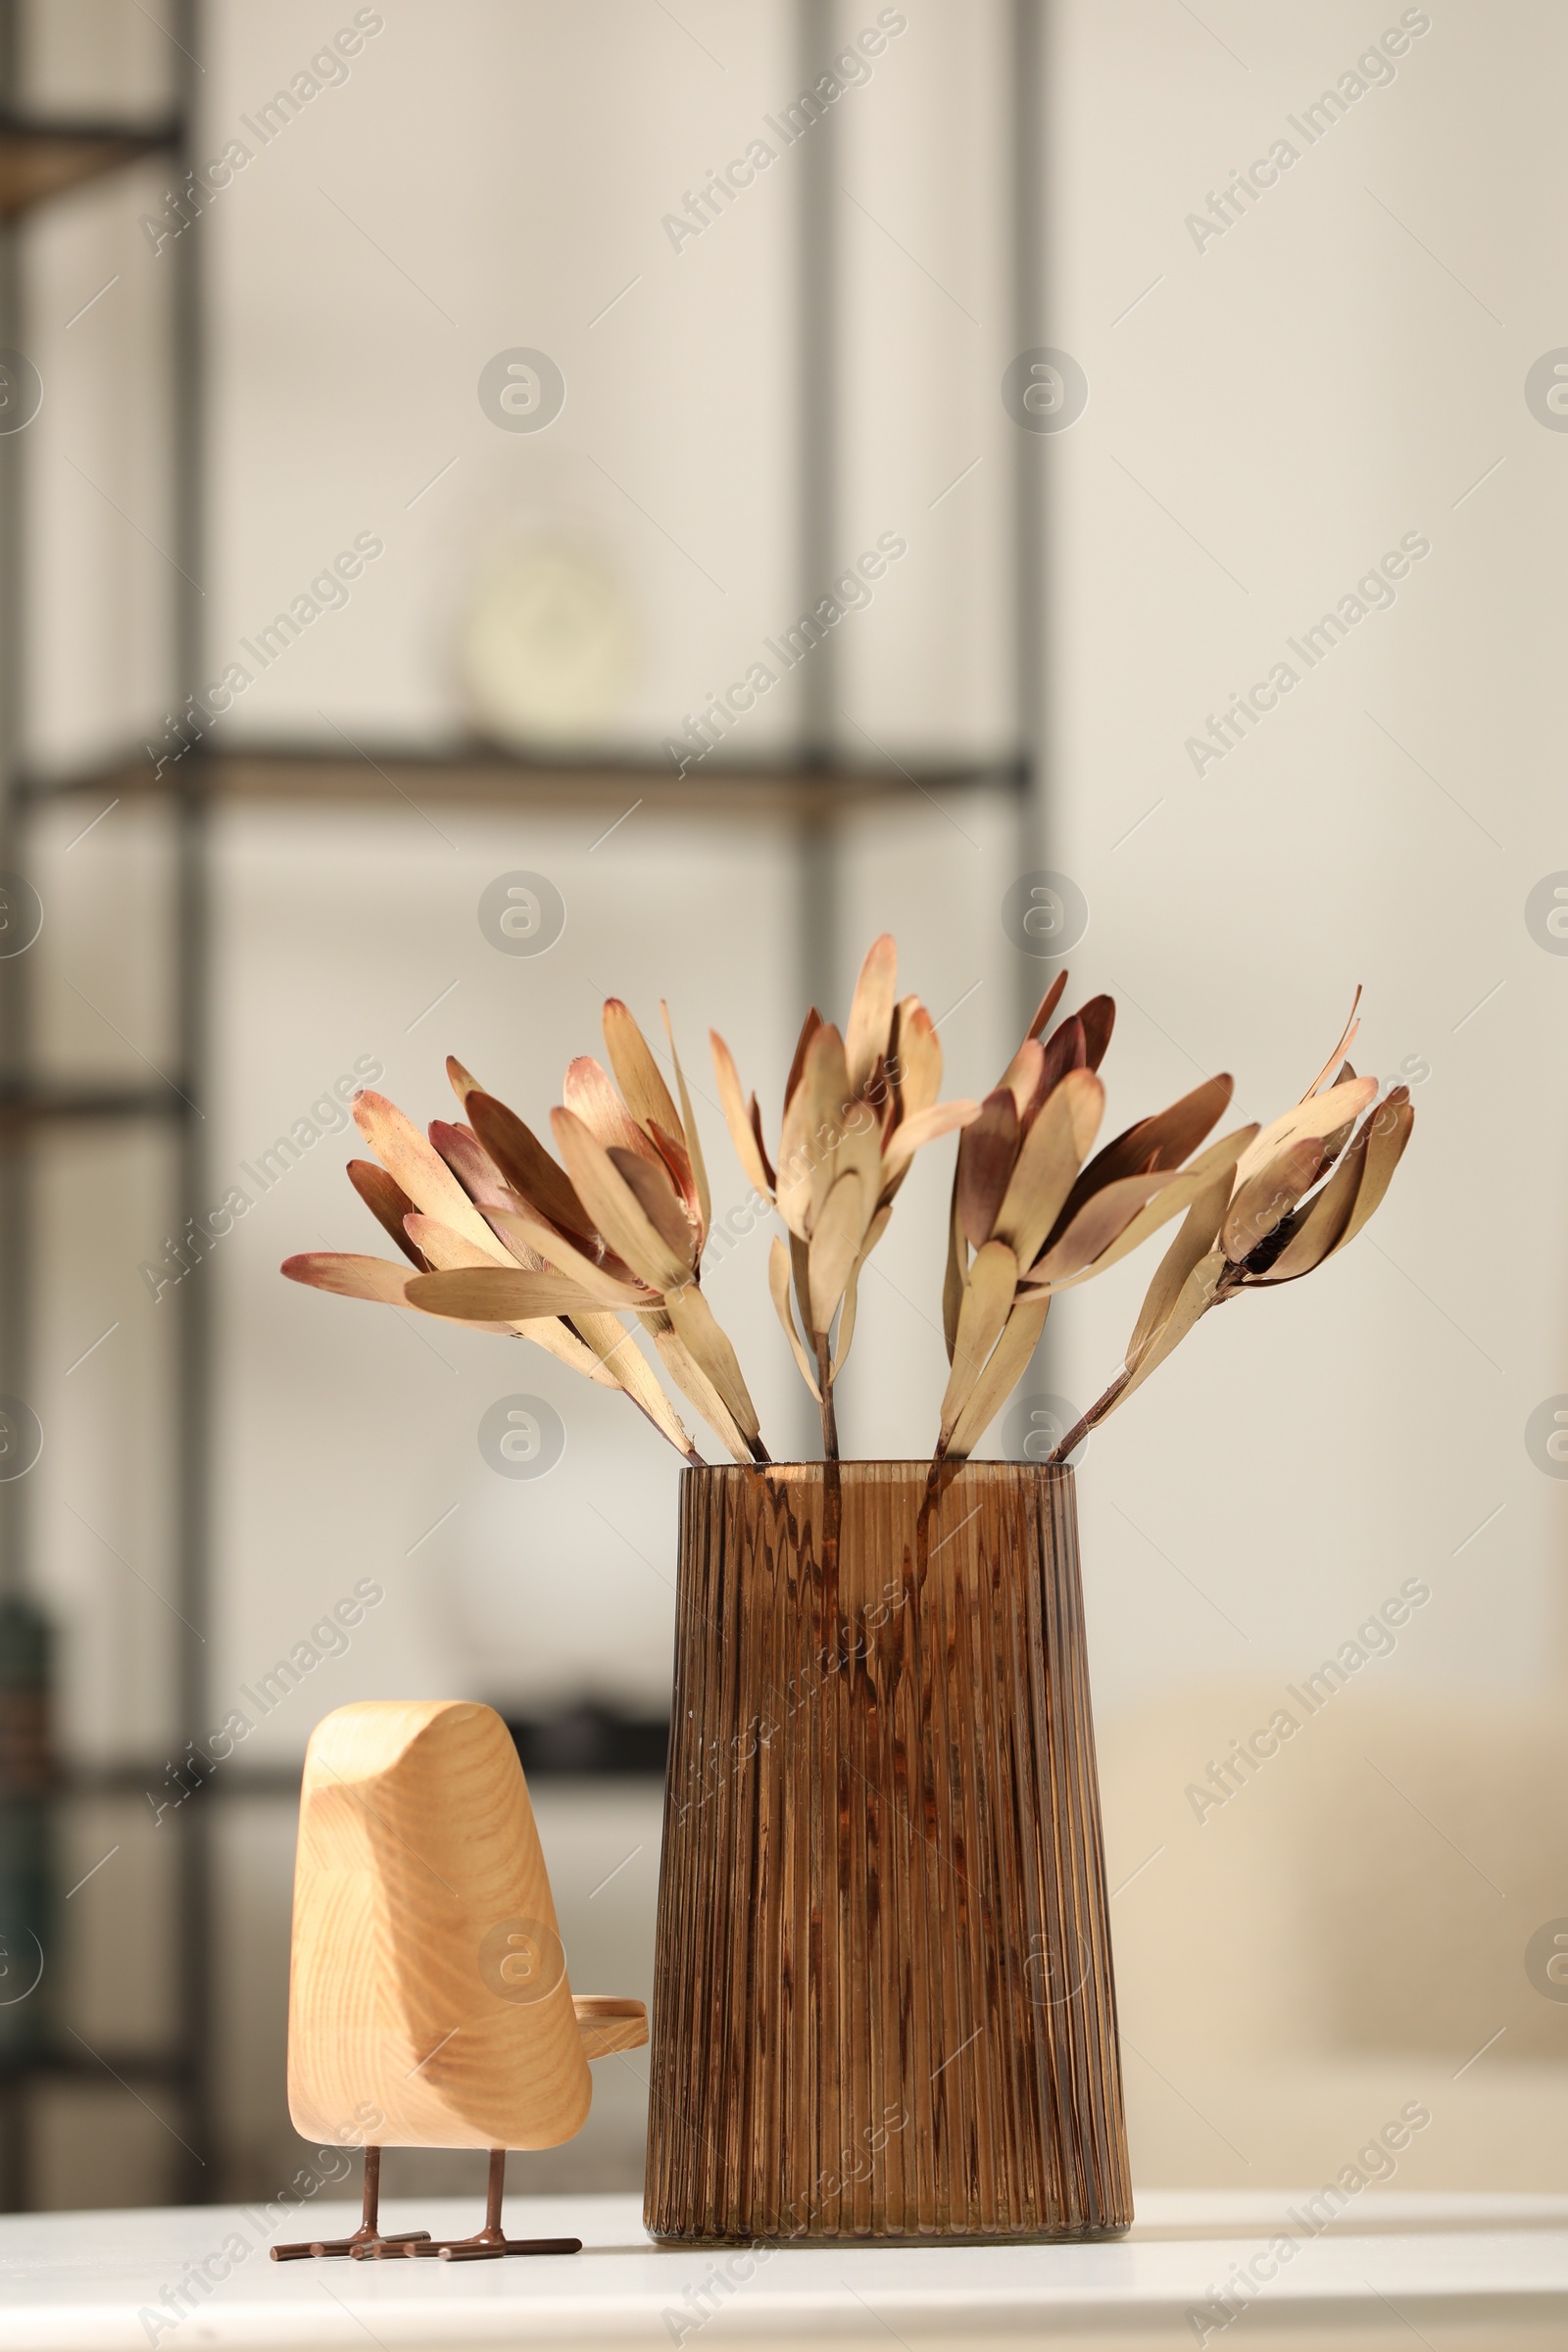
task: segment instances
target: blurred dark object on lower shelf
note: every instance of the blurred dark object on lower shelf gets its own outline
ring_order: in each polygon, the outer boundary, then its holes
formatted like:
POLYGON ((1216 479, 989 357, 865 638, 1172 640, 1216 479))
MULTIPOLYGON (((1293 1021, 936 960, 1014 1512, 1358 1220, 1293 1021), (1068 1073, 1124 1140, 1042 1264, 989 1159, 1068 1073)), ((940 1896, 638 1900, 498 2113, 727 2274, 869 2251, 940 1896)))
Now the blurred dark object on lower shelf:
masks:
POLYGON ((19 1593, 0 1598, 0 2066, 34 2057, 50 2042, 52 1986, 43 1984, 45 1952, 51 1945, 55 1899, 51 1784, 50 1699, 53 1636, 49 1622, 35 1604, 19 1593))
POLYGON ((667 1716, 634 1716, 595 1701, 583 1701, 553 1716, 518 1717, 501 1709, 527 1776, 662 1778, 665 1768, 669 1731, 667 1716))

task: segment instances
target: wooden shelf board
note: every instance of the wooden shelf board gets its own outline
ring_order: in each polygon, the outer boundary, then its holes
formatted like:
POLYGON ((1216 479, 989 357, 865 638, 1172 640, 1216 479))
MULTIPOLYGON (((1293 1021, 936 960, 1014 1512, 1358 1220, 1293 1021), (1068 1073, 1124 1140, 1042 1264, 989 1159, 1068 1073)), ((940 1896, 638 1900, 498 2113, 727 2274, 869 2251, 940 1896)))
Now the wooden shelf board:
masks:
POLYGON ((28 780, 25 795, 34 805, 68 795, 142 800, 190 793, 222 805, 302 804, 425 811, 467 807, 623 811, 640 799, 665 812, 771 819, 823 817, 850 808, 933 801, 980 787, 1018 790, 1023 770, 1016 760, 958 759, 901 767, 809 767, 795 761, 719 768, 706 761, 677 776, 672 763, 618 757, 533 762, 478 747, 442 753, 369 747, 363 754, 291 747, 195 751, 157 777, 147 759, 107 764, 66 777, 28 780))
POLYGON ((52 1123, 141 1118, 173 1118, 182 1116, 188 1106, 172 1087, 37 1084, 30 1086, 0 1085, 0 1135, 19 1127, 52 1123))
POLYGON ((30 2079, 47 2078, 101 2082, 111 2086, 114 2075, 127 2082, 185 2083, 192 2072, 190 2058, 178 2052, 153 2049, 130 2051, 112 2049, 105 2057, 85 2048, 63 2047, 35 2052, 0 2052, 0 2086, 30 2079))
POLYGON ((9 220, 143 156, 172 147, 178 135, 173 125, 139 131, 90 123, 31 122, 0 115, 0 220, 9 220))

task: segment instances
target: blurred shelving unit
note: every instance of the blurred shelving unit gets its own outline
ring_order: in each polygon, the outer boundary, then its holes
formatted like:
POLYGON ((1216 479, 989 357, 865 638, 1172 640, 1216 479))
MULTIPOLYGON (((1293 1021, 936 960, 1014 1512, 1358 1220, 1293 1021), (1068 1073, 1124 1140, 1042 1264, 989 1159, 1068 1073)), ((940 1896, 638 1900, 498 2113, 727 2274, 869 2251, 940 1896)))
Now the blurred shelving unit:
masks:
MULTIPOLYGON (((43 809, 92 795, 163 806, 172 817, 173 900, 167 947, 174 978, 176 1052, 169 1079, 145 1085, 59 1082, 40 1067, 27 956, 0 956, 0 1415, 30 1387, 35 1203, 30 1174, 39 1138, 60 1128, 149 1123, 172 1137, 175 1209, 210 1193, 201 1112, 211 1066, 211 829, 215 813, 240 805, 330 806, 373 817, 409 805, 548 810, 622 807, 629 786, 659 814, 720 813, 773 827, 799 877, 799 969, 813 994, 835 966, 835 846, 841 821, 873 807, 938 805, 974 791, 1004 792, 1016 816, 1016 870, 1027 865, 1039 809, 1037 765, 1023 749, 999 760, 852 765, 837 751, 834 678, 826 657, 808 672, 803 741, 792 759, 722 768, 713 757, 681 777, 667 763, 605 757, 515 759, 479 743, 428 749, 375 744, 355 755, 320 744, 213 747, 199 737, 160 768, 142 752, 65 775, 27 772, 24 628, 30 565, 21 434, 0 434, 0 943, 11 878, 27 873, 29 829, 43 809)), ((238 1799, 291 1804, 297 1776, 235 1766, 192 1783, 174 1841, 174 2033, 157 2048, 91 2049, 64 2021, 46 2046, 0 2051, 0 2211, 23 2204, 30 2098, 39 2082, 120 2081, 161 2091, 178 2116, 179 2197, 197 2202, 228 2193, 215 2082, 214 1805, 238 1799)), ((181 83, 173 110, 153 125, 30 118, 19 100, 18 0, 0 0, 0 355, 26 347, 22 245, 30 218, 75 189, 150 156, 167 157, 172 187, 194 168, 193 124, 204 33, 201 0, 172 0, 171 42, 181 83)), ((177 1713, 171 1753, 201 1736, 209 1717, 205 1643, 196 1629, 210 1621, 214 1358, 211 1285, 181 1284, 174 1294, 174 1592, 177 1713)), ((835 164, 830 125, 805 153, 800 222, 798 435, 803 578, 831 573, 836 512, 835 164)), ((202 287, 198 237, 172 241, 168 427, 172 494, 167 528, 173 569, 171 702, 206 671, 198 589, 204 555, 202 287)), ((1013 121, 1014 300, 1020 343, 1032 341, 1040 260, 1033 241, 1040 197, 1029 96, 1039 74, 1039 0, 1012 0, 1008 17, 1013 121)), ((1038 478, 1020 451, 1014 505, 1013 568, 1020 739, 1038 733, 1040 586, 1038 478)), ((649 1726, 514 1726, 531 1771, 657 1771, 649 1726)), ((40 1802, 52 1812, 92 1801, 141 1799, 167 1769, 162 1759, 83 1769, 50 1765, 40 1802)), ((0 1476, 0 1602, 32 1590, 26 1481, 0 1476)), ((796 0, 802 62, 828 53, 834 30, 829 0, 796 0)), ((0 1820, 9 1801, 0 1740, 0 1820)))
MULTIPOLYGON (((151 1122, 178 1136, 182 1173, 194 1166, 197 1149, 186 1105, 177 1087, 58 1081, 39 1068, 26 955, 0 957, 0 1421, 11 1444, 11 1402, 30 1388, 36 1146, 62 1126, 89 1132, 106 1123, 151 1122)), ((24 1478, 0 1479, 0 1595, 7 1638, 0 1669, 0 1875, 7 1898, 51 1919, 58 1907, 46 1884, 55 1824, 81 1788, 57 1769, 49 1747, 47 1636, 31 1604, 29 1498, 24 1478)), ((22 246, 32 218, 76 190, 148 156, 166 157, 175 177, 187 164, 187 115, 179 110, 151 124, 35 115, 21 102, 21 21, 16 0, 0 8, 0 361, 6 401, 18 397, 12 355, 26 345, 22 246)), ((194 2139, 205 2108, 206 1978, 198 1937, 180 1939, 179 2029, 172 2040, 151 2048, 92 2049, 52 2010, 30 2031, 23 2003, 0 2046, 0 2207, 22 2205, 27 2180, 33 2095, 41 2082, 95 2083, 112 2078, 172 2095, 194 2139)), ((12 879, 26 868, 28 807, 20 772, 27 723, 24 626, 30 567, 22 431, 0 435, 0 913, 10 926, 24 909, 12 879)), ((177 1852, 178 1908, 184 1924, 200 1919, 206 1902, 205 1839, 183 1838, 177 1852)), ((190 1512, 181 1530, 179 1584, 186 1598, 201 1587, 198 1519, 190 1512)), ((196 350, 194 272, 182 266, 174 314, 181 342, 196 350)), ((181 1355, 200 1361, 199 1302, 181 1302, 181 1355)), ((0 1920, 7 1969, 24 1961, 28 1921, 0 1920)), ((179 1681, 182 1717, 199 1695, 199 1663, 181 1655, 179 1681)), ((194 907, 198 861, 193 838, 181 846, 187 903, 194 907)), ((177 390, 178 430, 192 421, 195 386, 177 390)), ((180 614, 184 647, 193 643, 194 614, 180 614)), ((178 518, 188 544, 194 529, 193 509, 178 518)), ((194 1035, 181 1061, 194 1066, 194 1035)), ((187 1452, 202 1432, 186 1433, 187 1452)))

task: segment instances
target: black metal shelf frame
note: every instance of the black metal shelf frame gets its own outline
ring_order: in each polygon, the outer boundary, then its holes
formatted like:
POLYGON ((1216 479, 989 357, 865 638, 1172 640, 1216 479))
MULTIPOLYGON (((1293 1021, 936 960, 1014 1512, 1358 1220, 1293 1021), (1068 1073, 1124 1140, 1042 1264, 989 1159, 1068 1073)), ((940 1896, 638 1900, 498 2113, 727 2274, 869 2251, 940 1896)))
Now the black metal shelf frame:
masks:
MULTIPOLYGON (((481 745, 372 747, 356 760, 319 744, 195 747, 161 776, 144 757, 98 763, 70 776, 26 772, 22 628, 27 570, 23 436, 0 436, 0 871, 25 871, 28 825, 54 802, 97 788, 162 801, 174 811, 176 1088, 47 1081, 36 1072, 27 956, 0 961, 0 1390, 26 1395, 31 1313, 30 1144, 47 1127, 103 1120, 167 1122, 173 1130, 179 1200, 209 1197, 205 1126, 196 1111, 210 1067, 211 835, 214 811, 233 805, 335 803, 381 814, 420 788, 449 804, 571 807, 639 783, 657 811, 720 810, 784 824, 793 835, 798 878, 798 980, 817 999, 838 961, 838 832, 842 818, 879 803, 1004 787, 1013 800, 1017 866, 1028 867, 1043 806, 1043 484, 1039 443, 1017 434, 1011 490, 1016 753, 873 767, 842 760, 836 744, 836 646, 829 638, 807 672, 802 743, 793 757, 738 767, 705 760, 684 776, 613 754, 529 762, 481 745)), ((177 1827, 176 2037, 163 2050, 98 2054, 65 2049, 0 2068, 0 2210, 22 2202, 28 2091, 37 2079, 92 2080, 105 2069, 161 2085, 179 2102, 182 2139, 220 2160, 189 2163, 180 2192, 194 2201, 225 2193, 214 2084, 213 1796, 281 1800, 292 1776, 249 1771, 218 1777, 177 1827)), ((155 124, 33 119, 17 110, 19 0, 0 0, 0 347, 26 348, 21 245, 28 215, 78 185, 155 152, 169 155, 176 182, 189 172, 204 30, 202 0, 172 0, 178 82, 174 112, 155 124)), ((830 111, 803 148, 797 276, 799 569, 808 596, 833 568, 838 474, 837 120, 830 111)), ((205 1648, 193 1628, 210 1620, 214 1341, 208 1285, 175 1292, 177 1472, 178 1738, 207 1722, 205 1648)), ((170 430, 175 685, 205 675, 198 578, 204 576, 204 344, 198 236, 173 239, 170 430)), ((1043 65, 1043 0, 1007 0, 1004 70, 1009 79, 1014 346, 1034 342, 1043 296, 1037 114, 1043 65)), ((27 1482, 0 1484, 0 1592, 27 1588, 27 1482)), ((796 0, 799 68, 808 85, 834 48, 834 0, 796 0)), ((128 1794, 148 1785, 138 1765, 63 1773, 58 1796, 128 1794)), ((646 1769, 612 1740, 594 1770, 646 1769)), ((1019 972, 1020 1000, 1036 977, 1019 972)))

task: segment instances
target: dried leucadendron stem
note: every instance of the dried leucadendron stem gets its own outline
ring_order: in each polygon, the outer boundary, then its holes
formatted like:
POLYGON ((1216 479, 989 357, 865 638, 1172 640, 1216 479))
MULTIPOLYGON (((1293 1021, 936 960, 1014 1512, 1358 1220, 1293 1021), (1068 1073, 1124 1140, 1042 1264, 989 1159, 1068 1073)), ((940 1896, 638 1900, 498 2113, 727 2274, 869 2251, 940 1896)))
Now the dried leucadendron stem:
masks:
POLYGON ((1256 1130, 1241 1130, 1183 1166, 1230 1102, 1232 1080, 1220 1075, 1116 1138, 1090 1158, 1102 1114, 1105 1091, 1098 1073, 1114 1025, 1114 1003, 1100 995, 1041 1039, 1066 985, 1063 972, 1045 997, 1014 1058, 960 1139, 953 1196, 944 1322, 952 1369, 942 1410, 935 1461, 966 1458, 1023 1375, 1043 1330, 1053 1296, 1109 1268, 1238 1161, 1256 1130))
POLYGON ((1217 1169, 1192 1201, 1187 1218, 1152 1279, 1127 1348, 1123 1368, 1050 1457, 1061 1461, 1163 1362, 1210 1307, 1246 1293, 1300 1279, 1353 1240, 1383 1200, 1414 1125, 1407 1087, 1396 1086, 1374 1107, 1378 1081, 1357 1076, 1345 1054, 1356 1032, 1359 988, 1343 1037, 1297 1105, 1256 1133, 1233 1166, 1217 1169))
POLYGON ((710 1038, 721 1102, 739 1158, 760 1195, 778 1210, 790 1237, 772 1241, 769 1271, 773 1301, 799 1369, 820 1407, 825 1458, 839 1458, 833 1386, 853 1341, 859 1274, 890 1220, 893 1201, 919 1148, 973 1119, 978 1107, 971 1102, 939 1102, 942 1057, 934 1024, 918 998, 896 996, 897 950, 886 933, 872 945, 861 966, 844 1035, 811 1008, 803 1027, 786 1087, 777 1167, 768 1159, 756 1094, 746 1102, 730 1050, 714 1031, 710 1038))
POLYGON ((355 1186, 415 1265, 414 1274, 388 1261, 314 1252, 285 1262, 290 1278, 351 1296, 373 1298, 533 1339, 580 1371, 623 1389, 687 1460, 702 1460, 621 1316, 629 1311, 650 1332, 670 1375, 739 1461, 766 1461, 757 1415, 734 1351, 700 1292, 700 1267, 711 1205, 690 1099, 669 1038, 681 1107, 677 1110, 645 1040, 623 1004, 611 999, 603 1012, 607 1047, 620 1091, 597 1062, 584 1056, 571 1063, 552 1127, 565 1166, 557 1162, 519 1119, 452 1059, 448 1074, 471 1124, 432 1123, 428 1142, 380 1097, 357 1097, 354 1115, 384 1165, 352 1164, 355 1186))

